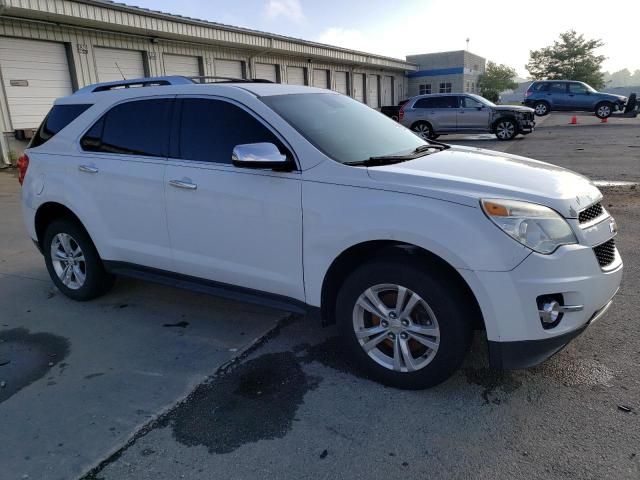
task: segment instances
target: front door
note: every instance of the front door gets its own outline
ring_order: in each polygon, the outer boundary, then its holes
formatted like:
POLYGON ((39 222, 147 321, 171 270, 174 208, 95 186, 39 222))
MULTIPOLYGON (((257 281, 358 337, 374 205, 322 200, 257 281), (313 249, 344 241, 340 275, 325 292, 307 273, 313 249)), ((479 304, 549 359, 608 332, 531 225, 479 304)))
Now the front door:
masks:
POLYGON ((583 109, 591 109, 593 101, 590 92, 584 84, 576 82, 572 82, 568 84, 568 103, 571 108, 576 110, 583 109))
POLYGON ((488 131, 489 125, 490 109, 479 101, 469 96, 460 96, 460 107, 458 111, 457 122, 457 131, 488 131))
POLYGON ((235 103, 210 97, 183 98, 177 102, 178 120, 174 136, 177 146, 168 161, 165 178, 166 204, 169 232, 176 268, 179 273, 226 284, 303 300, 301 179, 299 172, 280 172, 234 167, 231 162, 232 150, 236 145, 263 142, 275 143, 283 152, 287 148, 276 135, 251 113, 235 103))

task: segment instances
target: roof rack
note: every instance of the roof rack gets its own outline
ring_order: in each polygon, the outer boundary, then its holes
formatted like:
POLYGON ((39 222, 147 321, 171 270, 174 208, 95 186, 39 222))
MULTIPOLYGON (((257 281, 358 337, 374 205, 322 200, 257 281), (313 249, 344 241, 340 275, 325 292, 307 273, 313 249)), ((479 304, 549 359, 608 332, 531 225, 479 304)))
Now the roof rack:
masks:
POLYGON ((98 83, 89 85, 78 90, 73 94, 82 94, 132 88, 155 86, 193 84, 195 82, 189 78, 182 76, 164 76, 160 77, 149 77, 133 79, 98 83))
POLYGON ((247 79, 230 77, 216 76, 193 76, 191 77, 185 77, 191 80, 195 83, 199 83, 203 84, 208 83, 274 83, 273 81, 265 79, 247 79))

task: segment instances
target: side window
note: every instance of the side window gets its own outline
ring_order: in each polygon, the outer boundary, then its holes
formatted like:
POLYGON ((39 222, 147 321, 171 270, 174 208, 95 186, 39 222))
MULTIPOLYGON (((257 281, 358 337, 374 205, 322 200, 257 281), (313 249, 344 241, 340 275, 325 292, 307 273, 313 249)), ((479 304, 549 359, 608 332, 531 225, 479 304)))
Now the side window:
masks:
POLYGON ((48 114, 30 143, 28 148, 35 148, 45 143, 63 129, 91 106, 91 104, 75 104, 71 105, 55 105, 48 114))
POLYGON ((587 92, 587 88, 582 84, 578 83, 569 83, 569 93, 576 94, 583 94, 587 92))
POLYGON ((566 83, 556 82, 552 83, 550 83, 547 89, 548 93, 562 94, 566 93, 566 83))
POLYGON ((443 96, 445 97, 441 97, 443 105, 443 108, 459 108, 459 97, 457 96, 443 96))
POLYGON ((434 98, 424 98, 417 100, 414 105, 413 108, 434 108, 434 98))
POLYGON ((181 101, 182 105, 179 138, 179 158, 192 160, 231 164, 232 152, 235 145, 265 142, 273 143, 284 153, 286 149, 274 134, 248 112, 233 104, 219 100, 195 98, 188 98, 181 101))
POLYGON ((84 150, 105 153, 162 157, 168 156, 168 145, 170 130, 171 111, 173 101, 169 99, 148 99, 128 102, 115 106, 93 125, 81 140, 81 145, 84 150))
POLYGON ((476 100, 470 97, 461 97, 461 107, 464 108, 478 108, 482 106, 482 104, 476 100))

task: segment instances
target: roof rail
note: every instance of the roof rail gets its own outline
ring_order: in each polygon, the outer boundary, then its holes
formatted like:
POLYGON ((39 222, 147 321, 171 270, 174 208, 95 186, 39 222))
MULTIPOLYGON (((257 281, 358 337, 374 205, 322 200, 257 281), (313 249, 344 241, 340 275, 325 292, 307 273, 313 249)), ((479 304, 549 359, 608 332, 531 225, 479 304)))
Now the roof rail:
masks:
POLYGON ((193 84, 195 82, 189 78, 182 76, 164 76, 160 77, 148 77, 126 80, 115 81, 98 83, 89 85, 78 90, 73 94, 83 94, 108 91, 120 89, 145 87, 152 86, 175 85, 193 84))
POLYGON ((185 77, 187 78, 195 83, 199 83, 203 84, 210 83, 274 83, 270 80, 264 79, 247 79, 230 77, 216 76, 193 76, 191 77, 185 77))

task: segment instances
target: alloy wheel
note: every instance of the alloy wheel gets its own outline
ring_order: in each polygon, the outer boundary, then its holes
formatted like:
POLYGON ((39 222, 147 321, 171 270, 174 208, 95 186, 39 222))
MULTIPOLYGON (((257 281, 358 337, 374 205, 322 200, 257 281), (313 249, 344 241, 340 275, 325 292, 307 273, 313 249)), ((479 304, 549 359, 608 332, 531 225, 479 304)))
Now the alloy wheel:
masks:
POLYGON ((504 121, 498 124, 496 128, 496 132, 497 136, 501 139, 509 139, 515 136, 515 125, 511 122, 504 121))
POLYGON ((414 126, 413 130, 415 134, 424 139, 427 140, 430 138, 431 134, 431 130, 428 125, 422 123, 415 126, 414 126))
POLYGON ((602 105, 598 108, 597 112, 597 116, 601 118, 605 118, 611 115, 611 108, 607 105, 602 105))
POLYGON ((387 369, 399 372, 410 372, 423 369, 434 359, 440 344, 440 332, 438 322, 432 309, 420 295, 403 286, 395 284, 378 284, 367 289, 358 298, 353 310, 353 326, 357 341, 370 358, 387 369))
POLYGON ((58 233, 54 237, 51 243, 51 259, 54 271, 62 283, 71 290, 79 290, 84 284, 86 279, 86 263, 84 255, 78 243, 71 235, 64 233, 58 233))
POLYGON ((538 116, 542 116, 546 114, 547 110, 547 106, 545 104, 541 103, 542 104, 537 104, 535 107, 535 112, 538 116))

